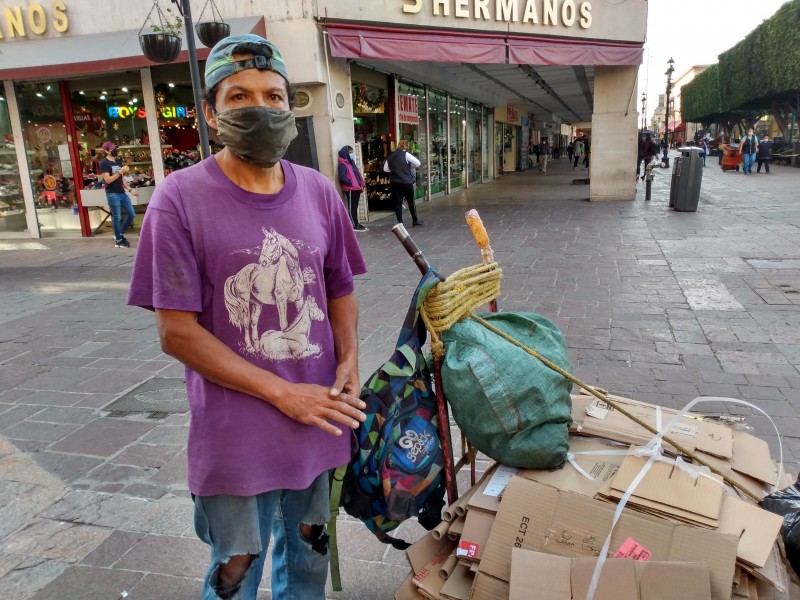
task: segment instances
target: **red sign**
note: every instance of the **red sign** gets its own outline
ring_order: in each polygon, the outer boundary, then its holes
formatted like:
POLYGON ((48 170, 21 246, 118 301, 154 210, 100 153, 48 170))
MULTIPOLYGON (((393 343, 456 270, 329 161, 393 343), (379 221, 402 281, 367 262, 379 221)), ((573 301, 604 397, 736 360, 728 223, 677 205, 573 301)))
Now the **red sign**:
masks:
POLYGON ((419 103, 417 97, 400 93, 398 100, 398 123, 415 124, 419 124, 419 103))
POLYGON ((507 119, 509 123, 514 123, 518 122, 518 116, 519 116, 517 107, 508 103, 507 108, 507 119))

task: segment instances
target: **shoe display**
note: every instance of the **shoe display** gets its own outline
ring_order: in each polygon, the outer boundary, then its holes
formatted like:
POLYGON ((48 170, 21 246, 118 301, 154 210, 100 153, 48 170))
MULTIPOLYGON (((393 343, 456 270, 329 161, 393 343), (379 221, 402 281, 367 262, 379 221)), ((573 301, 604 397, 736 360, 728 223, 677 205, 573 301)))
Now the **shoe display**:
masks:
POLYGON ((130 248, 130 244, 124 237, 115 241, 115 247, 120 248, 130 248))

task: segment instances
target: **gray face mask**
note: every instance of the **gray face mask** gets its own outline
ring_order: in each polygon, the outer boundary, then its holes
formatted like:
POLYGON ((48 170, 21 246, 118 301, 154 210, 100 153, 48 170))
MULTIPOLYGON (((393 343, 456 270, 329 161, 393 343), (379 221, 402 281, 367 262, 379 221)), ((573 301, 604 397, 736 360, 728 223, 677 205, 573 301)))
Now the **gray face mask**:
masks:
POLYGON ((264 106, 231 109, 217 114, 217 134, 220 140, 230 151, 243 160, 260 167, 268 168, 274 166, 285 155, 290 143, 298 134, 293 113, 264 106))

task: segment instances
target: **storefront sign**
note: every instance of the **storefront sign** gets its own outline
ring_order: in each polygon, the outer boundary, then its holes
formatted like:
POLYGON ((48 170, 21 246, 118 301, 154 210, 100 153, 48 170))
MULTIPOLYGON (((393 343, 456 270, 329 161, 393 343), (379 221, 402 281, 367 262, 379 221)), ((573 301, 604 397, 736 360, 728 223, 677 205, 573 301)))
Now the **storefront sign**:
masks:
POLYGON ((398 123, 415 124, 419 124, 419 106, 417 97, 400 93, 398 99, 398 123))
POLYGON ((25 7, 20 5, 8 7, 3 7, 3 11, 0 15, 0 40, 15 38, 26 38, 29 33, 35 35, 44 35, 50 25, 58 33, 66 32, 69 26, 65 3, 61 0, 55 0, 50 6, 49 15, 40 3, 32 3, 25 7))
POLYGON ((538 25, 571 27, 577 24, 584 30, 592 26, 592 5, 590 1, 571 0, 402 0, 403 4, 402 9, 403 13, 413 14, 420 13, 425 5, 434 17, 450 17, 451 14, 457 18, 538 25))
POLYGON ((507 121, 510 123, 517 123, 519 115, 517 107, 508 103, 507 108, 507 121))
MULTIPOLYGON (((146 119, 146 111, 144 107, 134 106, 108 106, 108 116, 117 119, 135 118, 146 119)), ((159 117, 166 119, 191 119, 195 117, 194 109, 184 106, 163 106, 159 108, 159 117)))
POLYGON ((37 131, 36 135, 38 140, 39 141, 44 144, 51 142, 52 136, 50 130, 46 127, 40 127, 37 131))

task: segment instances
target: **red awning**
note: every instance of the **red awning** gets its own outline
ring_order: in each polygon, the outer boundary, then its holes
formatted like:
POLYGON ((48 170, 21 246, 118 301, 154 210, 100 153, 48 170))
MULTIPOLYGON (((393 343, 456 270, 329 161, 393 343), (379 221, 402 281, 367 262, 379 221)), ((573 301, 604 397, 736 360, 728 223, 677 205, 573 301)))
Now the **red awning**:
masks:
POLYGON ((557 65, 583 65, 606 66, 640 65, 643 60, 643 48, 637 45, 604 43, 591 41, 563 40, 516 38, 509 37, 509 64, 557 65))
POLYGON ((327 30, 332 55, 341 58, 359 58, 381 60, 435 62, 459 62, 485 64, 505 64, 505 40, 500 36, 492 35, 466 34, 442 31, 430 32, 419 30, 379 27, 370 27, 341 24, 327 24, 327 30))
POLYGON ((621 44, 604 42, 511 36, 503 33, 472 33, 448 31, 365 26, 352 24, 335 23, 326 25, 330 42, 331 54, 336 57, 413 62, 458 62, 483 64, 601 65, 636 65, 642 63, 643 49, 640 45, 621 44))

